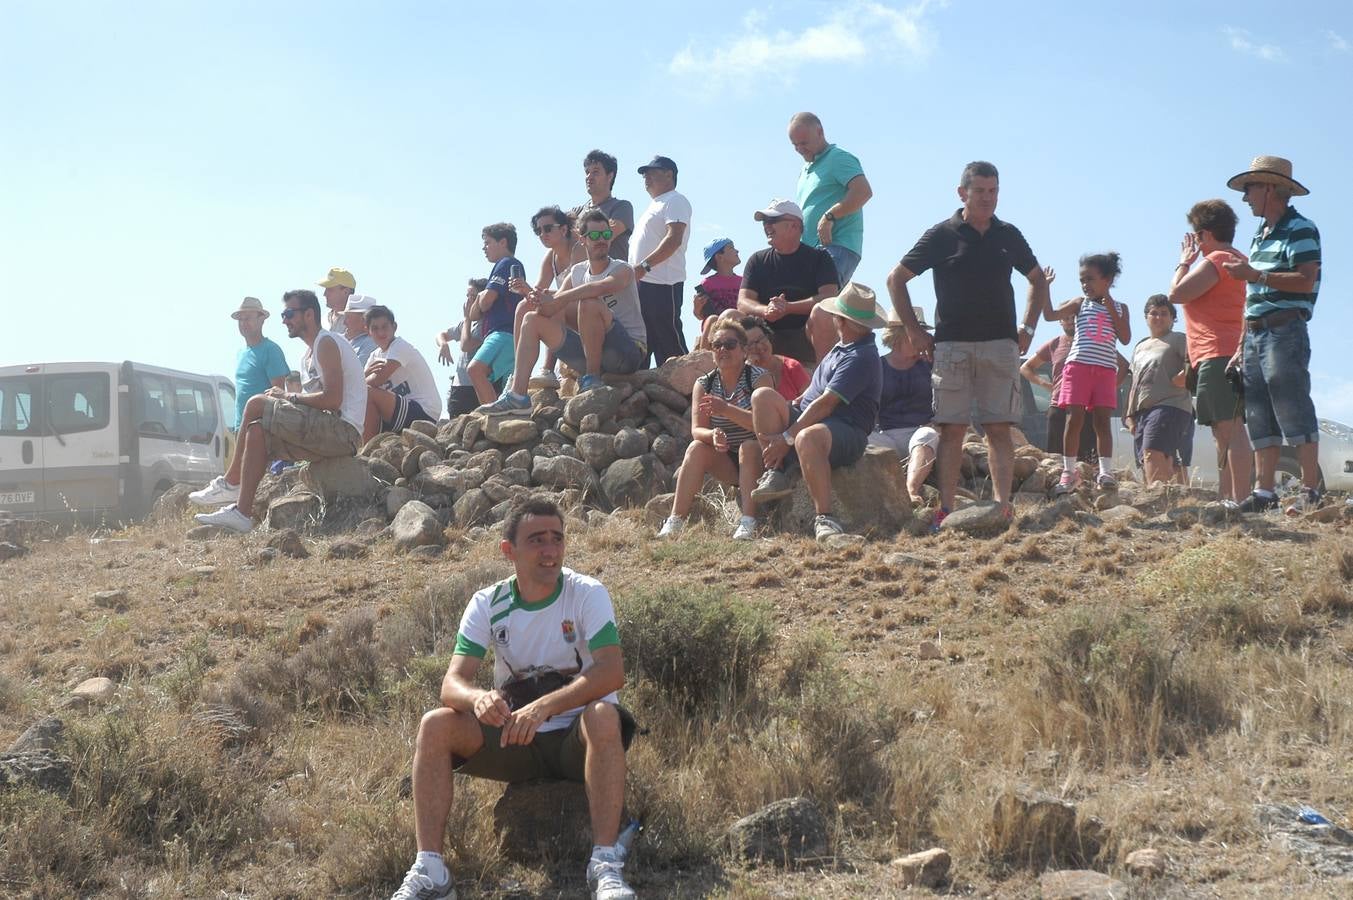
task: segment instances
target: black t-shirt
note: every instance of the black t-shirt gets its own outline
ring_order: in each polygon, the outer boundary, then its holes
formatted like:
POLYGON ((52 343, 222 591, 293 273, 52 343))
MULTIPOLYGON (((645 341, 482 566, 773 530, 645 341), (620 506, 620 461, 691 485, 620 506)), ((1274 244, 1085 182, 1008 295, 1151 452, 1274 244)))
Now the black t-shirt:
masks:
POLYGON ((972 342, 1003 339, 1017 340, 1015 300, 1011 279, 1013 271, 1027 276, 1039 263, 1018 228, 994 217, 984 235, 963 221, 961 209, 951 218, 928 229, 900 262, 916 276, 932 268, 936 303, 935 340, 972 342))
MULTIPOLYGON (((836 284, 839 277, 832 257, 824 250, 800 243, 799 248, 789 255, 783 255, 768 247, 753 254, 745 265, 742 287, 756 292, 757 301, 764 304, 782 292, 789 302, 813 298, 824 285, 836 284)), ((788 314, 768 324, 773 331, 801 330, 807 321, 807 314, 788 314)))

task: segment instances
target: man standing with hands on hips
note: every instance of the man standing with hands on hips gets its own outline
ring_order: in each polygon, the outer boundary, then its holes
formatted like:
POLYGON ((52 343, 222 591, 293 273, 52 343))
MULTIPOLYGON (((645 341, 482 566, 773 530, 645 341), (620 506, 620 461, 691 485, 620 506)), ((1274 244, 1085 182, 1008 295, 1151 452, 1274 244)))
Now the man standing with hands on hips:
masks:
POLYGON ((1041 310, 1045 320, 1054 321, 1046 275, 1019 229, 995 217, 999 187, 998 170, 990 162, 974 161, 964 168, 957 192, 963 205, 952 217, 930 228, 889 274, 887 284, 895 310, 913 344, 924 355, 933 355, 934 422, 941 434, 937 460, 940 506, 932 522, 936 530, 953 507, 959 474, 963 439, 969 424, 981 425, 986 433, 994 498, 1009 518, 1013 468, 1012 426, 1022 418, 1018 361, 1029 346, 1041 310), (936 327, 933 339, 917 322, 905 283, 928 269, 933 269, 936 300, 936 327), (1023 274, 1030 286, 1023 321, 1017 328, 1011 272, 1023 274))
POLYGON ((689 238, 692 210, 689 200, 676 191, 678 165, 666 156, 655 156, 649 163, 638 168, 652 201, 635 226, 629 261, 633 267, 654 367, 659 366, 669 358, 686 354, 688 350, 682 331, 680 315, 685 273, 685 257, 689 238))

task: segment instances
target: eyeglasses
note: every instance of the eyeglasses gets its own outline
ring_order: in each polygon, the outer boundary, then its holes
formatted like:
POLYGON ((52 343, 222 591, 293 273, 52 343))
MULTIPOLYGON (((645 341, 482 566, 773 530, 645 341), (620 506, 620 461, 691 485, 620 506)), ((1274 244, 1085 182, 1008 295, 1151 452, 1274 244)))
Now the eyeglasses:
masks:
POLYGON ((302 311, 297 308, 288 307, 281 312, 280 317, 284 321, 289 320, 300 313, 302 311))
POLYGON ((538 226, 533 229, 536 235, 539 236, 550 234, 554 229, 562 227, 561 225, 554 223, 544 225, 542 226, 538 226))
POLYGON ((585 237, 591 240, 609 240, 613 237, 613 232, 610 228, 602 230, 590 230, 585 232, 585 237))
POLYGON ((742 346, 742 343, 736 339, 731 338, 719 341, 712 341, 711 346, 716 350, 731 350, 736 348, 742 346))

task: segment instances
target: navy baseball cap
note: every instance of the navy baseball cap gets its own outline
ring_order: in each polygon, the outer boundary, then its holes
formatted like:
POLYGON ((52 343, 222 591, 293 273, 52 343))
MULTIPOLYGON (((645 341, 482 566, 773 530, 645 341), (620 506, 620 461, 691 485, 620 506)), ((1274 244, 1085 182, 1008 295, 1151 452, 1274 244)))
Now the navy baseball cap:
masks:
POLYGON ((665 156, 657 155, 648 163, 638 168, 638 173, 642 175, 649 169, 662 169, 669 170, 675 174, 679 171, 676 163, 671 159, 665 156))

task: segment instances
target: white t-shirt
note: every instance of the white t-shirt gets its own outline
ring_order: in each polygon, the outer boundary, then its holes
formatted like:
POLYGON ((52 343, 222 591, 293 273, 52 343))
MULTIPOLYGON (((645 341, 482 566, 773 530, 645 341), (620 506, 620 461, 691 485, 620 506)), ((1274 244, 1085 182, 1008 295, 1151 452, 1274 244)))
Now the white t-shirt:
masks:
POLYGON ((673 190, 655 197, 636 223, 634 237, 631 243, 629 261, 630 265, 637 265, 656 249, 666 235, 668 224, 677 222, 686 224, 679 249, 645 276, 643 282, 669 285, 684 282, 686 271, 686 253, 691 231, 692 207, 688 200, 677 191, 673 190))
MULTIPOLYGON (((618 293, 603 295, 602 300, 612 312, 614 319, 624 327, 631 340, 647 346, 646 328, 642 314, 636 282, 631 278, 627 287, 618 293)), ((571 285, 575 287, 599 280, 609 275, 617 268, 626 267, 626 263, 619 260, 611 260, 605 270, 599 274, 592 274, 589 261, 575 264, 570 271, 569 277, 571 285)))
MULTIPOLYGON (((525 604, 518 595, 515 576, 476 592, 464 610, 453 653, 482 659, 491 647, 494 652, 494 687, 500 687, 513 676, 548 666, 566 675, 574 675, 592 665, 592 652, 604 646, 619 645, 614 611, 608 591, 600 582, 564 567, 555 594, 537 604, 525 604)), ((567 729, 581 711, 580 707, 553 716, 539 728, 539 732, 567 729)), ((619 703, 614 691, 601 699, 611 703, 619 703)))
POLYGON ((385 351, 377 347, 371 354, 371 360, 393 360, 400 364, 386 386, 396 395, 405 397, 418 403, 426 413, 434 419, 441 418, 442 403, 433 374, 425 358, 413 345, 397 335, 385 351))
POLYGON ((318 364, 315 359, 314 349, 327 339, 334 343, 339 352, 343 382, 343 396, 339 413, 342 419, 352 425, 360 434, 363 428, 367 404, 367 387, 362 366, 351 344, 345 339, 341 339, 330 331, 320 330, 316 336, 313 345, 307 348, 301 359, 300 371, 303 392, 316 392, 324 390, 318 364))

